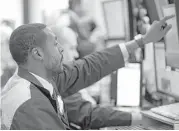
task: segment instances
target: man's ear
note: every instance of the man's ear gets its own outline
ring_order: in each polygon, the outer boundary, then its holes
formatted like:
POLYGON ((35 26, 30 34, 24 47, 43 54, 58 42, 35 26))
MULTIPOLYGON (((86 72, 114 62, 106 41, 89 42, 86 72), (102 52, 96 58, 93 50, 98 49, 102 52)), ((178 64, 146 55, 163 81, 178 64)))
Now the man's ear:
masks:
POLYGON ((33 48, 32 51, 32 57, 37 60, 43 60, 44 58, 44 54, 42 50, 43 49, 41 49, 37 47, 35 48, 33 48))

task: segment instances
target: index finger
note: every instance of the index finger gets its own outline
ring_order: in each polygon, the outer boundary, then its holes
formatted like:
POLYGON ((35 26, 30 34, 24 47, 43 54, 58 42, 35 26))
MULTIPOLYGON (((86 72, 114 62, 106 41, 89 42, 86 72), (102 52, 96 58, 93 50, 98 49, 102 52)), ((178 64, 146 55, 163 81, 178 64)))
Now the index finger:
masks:
POLYGON ((168 15, 170 16, 166 16, 160 21, 163 23, 164 23, 168 20, 176 16, 174 15, 168 15))

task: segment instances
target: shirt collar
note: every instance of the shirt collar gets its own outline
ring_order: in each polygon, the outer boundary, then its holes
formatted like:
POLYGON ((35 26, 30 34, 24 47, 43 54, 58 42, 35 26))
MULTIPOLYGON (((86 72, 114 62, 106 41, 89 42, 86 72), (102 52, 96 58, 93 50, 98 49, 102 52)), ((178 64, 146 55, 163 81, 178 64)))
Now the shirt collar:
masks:
POLYGON ((46 80, 43 78, 31 72, 30 72, 35 78, 36 76, 36 78, 43 86, 43 87, 49 91, 51 96, 53 95, 53 88, 54 88, 51 83, 46 80))

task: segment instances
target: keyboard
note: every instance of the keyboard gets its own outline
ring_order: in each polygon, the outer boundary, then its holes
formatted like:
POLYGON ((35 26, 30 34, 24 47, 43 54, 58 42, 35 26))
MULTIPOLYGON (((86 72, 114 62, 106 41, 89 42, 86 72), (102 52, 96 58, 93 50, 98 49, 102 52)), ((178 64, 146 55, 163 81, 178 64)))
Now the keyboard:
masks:
MULTIPOLYGON (((172 128, 171 127, 167 125, 157 126, 149 126, 146 128, 145 129, 142 125, 139 125, 135 126, 121 126, 111 127, 107 127, 106 130, 172 130, 172 128)), ((104 130, 106 129, 101 129, 104 130)))
POLYGON ((151 109, 152 112, 162 116, 164 116, 168 118, 172 119, 176 121, 179 121, 179 103, 174 103, 176 104, 172 104, 158 107, 154 108, 151 109))
POLYGON ((144 130, 144 128, 140 125, 136 126, 122 126, 108 127, 105 129, 109 130, 144 130))

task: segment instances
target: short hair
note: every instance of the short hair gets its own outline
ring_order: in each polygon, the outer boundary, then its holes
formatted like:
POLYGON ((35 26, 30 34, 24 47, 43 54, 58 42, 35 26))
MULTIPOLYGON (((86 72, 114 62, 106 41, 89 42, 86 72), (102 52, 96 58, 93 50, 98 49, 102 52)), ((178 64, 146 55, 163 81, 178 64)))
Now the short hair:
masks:
POLYGON ((11 54, 13 58, 19 66, 20 65, 25 64, 27 61, 28 55, 30 51, 31 51, 34 46, 38 46, 43 42, 46 37, 46 35, 44 31, 43 31, 46 27, 46 25, 38 23, 33 23, 35 24, 26 24, 19 27, 12 32, 10 39, 10 44, 9 46, 11 54))

